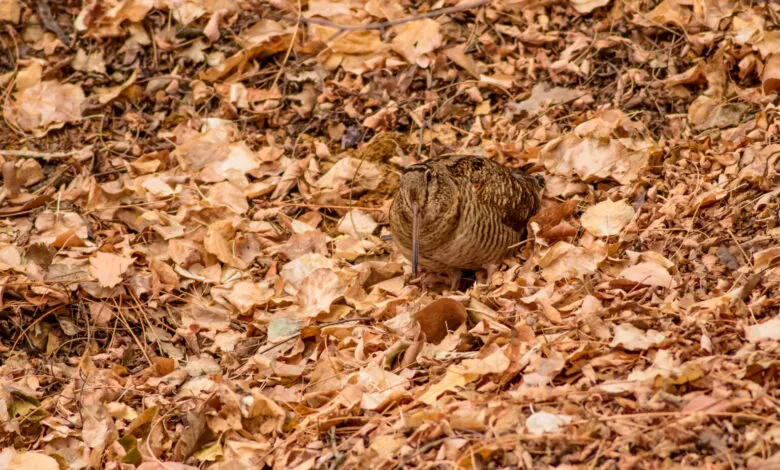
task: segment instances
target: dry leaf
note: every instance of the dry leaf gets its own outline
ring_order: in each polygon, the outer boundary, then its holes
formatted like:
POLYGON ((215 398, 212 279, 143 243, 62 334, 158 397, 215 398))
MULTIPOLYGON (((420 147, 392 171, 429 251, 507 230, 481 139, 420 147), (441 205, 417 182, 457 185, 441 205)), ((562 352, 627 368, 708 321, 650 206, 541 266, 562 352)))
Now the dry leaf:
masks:
POLYGON ((525 425, 530 434, 539 435, 550 433, 558 433, 562 432, 564 426, 572 421, 571 417, 566 415, 554 414, 543 411, 541 411, 531 415, 526 421, 525 425))
POLYGON ((77 122, 81 120, 82 114, 81 109, 86 99, 82 88, 78 85, 61 83, 54 80, 42 80, 42 67, 37 61, 27 68, 18 73, 16 84, 16 91, 11 97, 10 102, 3 108, 4 116, 13 126, 32 133, 39 137, 45 135, 49 130, 61 128, 67 123, 77 122))
POLYGON ((60 470, 57 460, 47 455, 37 452, 18 452, 12 447, 5 447, 0 453, 0 467, 9 470, 27 470, 31 469, 42 470, 60 470))
MULTIPOLYGON (((543 111, 548 107, 572 101, 584 95, 585 93, 577 90, 560 87, 552 87, 548 84, 543 82, 535 85, 531 91, 531 96, 525 100, 515 104, 511 105, 511 109, 516 112, 527 112, 533 116, 543 111)), ((605 0, 605 3, 609 1, 605 0)))
POLYGON ((236 232, 230 221, 220 221, 209 225, 208 232, 204 241, 204 247, 208 252, 213 254, 222 262, 238 269, 246 269, 246 263, 236 255, 237 248, 235 244, 235 238, 236 232))
POLYGON ((364 391, 361 399, 360 408, 367 410, 381 410, 407 395, 406 389, 409 387, 409 381, 402 377, 387 371, 375 364, 371 364, 360 371, 358 375, 358 383, 364 391))
POLYGON ((580 278, 596 271, 599 263, 606 258, 607 253, 605 245, 600 242, 595 242, 586 248, 575 246, 565 242, 556 242, 544 255, 538 263, 542 270, 543 277, 549 281, 570 277, 575 278, 580 278))
POLYGON ((98 252, 90 258, 89 272, 99 283, 103 287, 111 288, 119 284, 123 281, 123 275, 132 264, 134 263, 135 259, 131 257, 127 257, 103 252, 98 252))
POLYGON ((7 21, 14 24, 18 24, 20 20, 21 12, 21 5, 18 0, 0 0, 0 21, 7 21))
POLYGON ((646 350, 652 347, 657 346, 666 339, 666 335, 662 333, 652 329, 645 331, 639 329, 629 323, 624 323, 615 327, 614 332, 614 337, 609 346, 616 347, 620 346, 631 351, 639 351, 646 350))
POLYGON ((407 23, 399 27, 399 31, 392 43, 393 50, 403 56, 410 64, 414 64, 424 68, 428 67, 430 60, 427 55, 440 47, 443 43, 443 38, 440 32, 440 27, 439 23, 431 19, 424 19, 407 23))
POLYGON ((765 62, 761 78, 763 90, 765 94, 773 93, 780 89, 780 52, 769 56, 765 62))
POLYGON ((581 218, 582 226, 595 236, 601 237, 620 234, 622 230, 634 217, 634 209, 623 200, 615 202, 609 200, 605 200, 594 206, 589 207, 584 213, 581 218))
POLYGON ((622 184, 629 184, 635 180, 648 164, 651 152, 654 152, 655 144, 647 139, 635 137, 609 138, 610 131, 632 126, 622 117, 609 116, 605 118, 597 118, 579 125, 572 134, 557 138, 545 145, 541 153, 540 160, 549 171, 564 176, 578 175, 583 181, 594 181, 611 178, 622 184))
POLYGON ((455 331, 466 321, 467 313, 463 305, 454 300, 446 298, 441 298, 431 303, 414 315, 415 321, 420 325, 421 331, 425 336, 426 341, 435 344, 439 344, 450 331, 455 331))
POLYGON ((577 12, 581 14, 586 14, 591 12, 597 8, 605 6, 609 4, 610 0, 570 0, 570 3, 577 12))
POLYGON ((331 307, 331 304, 343 296, 345 291, 346 286, 342 283, 337 274, 330 269, 316 269, 303 279, 298 290, 298 296, 303 315, 310 317, 315 317, 322 313, 328 313, 331 307))
POLYGON ((355 209, 348 212, 340 221, 338 227, 339 232, 345 234, 349 235, 357 239, 365 238, 372 234, 378 225, 370 215, 358 209, 355 209))
POLYGON ((620 274, 619 277, 636 283, 651 286, 657 286, 669 288, 674 288, 677 284, 667 270, 662 266, 653 262, 642 262, 624 269, 620 274))
POLYGON ((760 324, 745 326, 745 333, 747 340, 753 343, 763 340, 773 340, 775 341, 780 340, 780 317, 775 317, 770 320, 760 324))

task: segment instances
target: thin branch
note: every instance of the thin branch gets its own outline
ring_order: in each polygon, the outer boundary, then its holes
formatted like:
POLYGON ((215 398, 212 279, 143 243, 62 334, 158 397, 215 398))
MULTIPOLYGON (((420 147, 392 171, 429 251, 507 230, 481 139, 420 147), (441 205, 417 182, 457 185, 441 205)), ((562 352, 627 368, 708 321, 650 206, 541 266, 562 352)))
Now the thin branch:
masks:
MULTIPOLYGON (((375 320, 371 317, 360 317, 356 318, 349 318, 327 323, 320 325, 316 325, 317 327, 322 328, 346 323, 355 322, 370 322, 375 320)), ((256 355, 261 355, 280 346, 298 338, 301 334, 300 330, 297 332, 292 334, 286 338, 263 349, 257 352, 256 355)))
POLYGON ((472 9, 489 3, 492 0, 479 0, 472 2, 463 4, 452 7, 438 9, 404 18, 393 20, 356 25, 345 25, 318 18, 294 18, 296 19, 287 18, 293 21, 299 21, 304 23, 313 24, 339 29, 341 31, 383 30, 390 27, 408 23, 422 19, 435 17, 472 9))
POLYGON ((46 29, 54 33, 65 46, 69 48, 71 45, 71 40, 62 29, 53 17, 47 0, 36 0, 35 3, 41 20, 46 29))
POLYGON ((0 156, 24 157, 33 158, 42 158, 47 161, 54 159, 70 157, 77 154, 84 149, 79 149, 65 152, 52 152, 50 153, 24 150, 0 150, 0 156))

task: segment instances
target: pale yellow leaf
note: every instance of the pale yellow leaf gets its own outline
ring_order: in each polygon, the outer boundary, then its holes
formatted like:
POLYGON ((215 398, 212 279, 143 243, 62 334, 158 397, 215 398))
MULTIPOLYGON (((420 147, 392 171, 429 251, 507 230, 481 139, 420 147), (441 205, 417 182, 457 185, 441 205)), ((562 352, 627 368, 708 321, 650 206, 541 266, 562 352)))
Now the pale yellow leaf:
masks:
POLYGON ((102 252, 98 252, 90 258, 89 272, 95 278, 101 286, 109 288, 117 285, 122 282, 123 278, 122 276, 133 263, 135 259, 131 257, 127 257, 109 253, 102 252))
POLYGON ((623 200, 614 202, 610 200, 605 200, 593 206, 589 207, 581 217, 581 222, 584 228, 593 235, 600 237, 620 234, 621 230, 631 221, 634 215, 634 209, 623 200))

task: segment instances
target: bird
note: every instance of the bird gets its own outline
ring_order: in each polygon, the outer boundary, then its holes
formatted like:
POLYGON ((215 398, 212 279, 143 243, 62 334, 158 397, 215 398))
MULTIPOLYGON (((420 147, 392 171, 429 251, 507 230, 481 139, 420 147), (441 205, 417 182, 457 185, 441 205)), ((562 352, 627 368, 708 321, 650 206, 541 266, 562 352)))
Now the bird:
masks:
POLYGON ((511 169, 485 157, 456 155, 438 159, 432 159, 406 167, 401 174, 399 185, 389 210, 390 232, 399 252, 412 262, 412 277, 417 278, 420 267, 433 271, 448 271, 455 274, 465 270, 474 270, 502 261, 525 237, 528 220, 540 210, 544 180, 541 176, 511 169))

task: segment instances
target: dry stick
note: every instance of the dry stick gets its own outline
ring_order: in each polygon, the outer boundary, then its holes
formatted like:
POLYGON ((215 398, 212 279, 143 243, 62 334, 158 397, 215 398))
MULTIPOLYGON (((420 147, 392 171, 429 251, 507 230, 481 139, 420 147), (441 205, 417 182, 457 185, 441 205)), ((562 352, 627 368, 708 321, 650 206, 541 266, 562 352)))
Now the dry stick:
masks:
POLYGON ((40 17, 46 29, 56 34, 60 41, 68 47, 71 47, 71 41, 59 25, 54 19, 48 4, 48 0, 36 0, 35 3, 40 17))
POLYGON ((492 0, 477 0, 477 1, 452 7, 438 9, 404 18, 393 20, 357 25, 346 25, 332 22, 327 20, 315 18, 295 18, 301 22, 335 28, 341 31, 382 30, 390 27, 424 19, 472 9, 488 3, 492 0))
POLYGON ((298 33, 301 22, 302 14, 302 7, 301 0, 298 0, 297 7, 298 5, 297 19, 295 24, 295 28, 288 47, 284 58, 274 79, 270 88, 272 90, 275 88, 283 72, 294 46, 298 33))
POLYGON ((33 158, 42 158, 47 161, 54 159, 69 157, 79 153, 82 149, 65 152, 50 152, 52 153, 23 150, 0 150, 0 156, 24 157, 33 158))
MULTIPOLYGON (((15 48, 15 59, 14 68, 12 72, 15 77, 19 69, 19 62, 20 58, 19 47, 15 31, 10 25, 6 24, 6 31, 13 41, 15 48)), ((5 108, 16 82, 15 80, 10 80, 5 88, 0 95, 0 107, 5 108)), ((23 136, 26 136, 24 132, 10 120, 5 118, 5 113, 0 113, 0 117, 4 120, 10 129, 14 132, 23 136)))
MULTIPOLYGON (((346 323, 355 322, 369 322, 375 320, 371 317, 358 317, 356 318, 344 319, 319 325, 317 325, 320 329, 325 327, 337 325, 346 323)), ((280 341, 280 342, 273 344, 256 353, 257 354, 263 354, 278 347, 291 341, 298 338, 301 334, 301 330, 280 341)))
POLYGON ((22 331, 13 344, 9 353, 9 357, 15 351, 16 347, 21 340, 26 336, 27 332, 31 329, 37 324, 50 315, 58 312, 64 308, 64 305, 58 305, 45 312, 40 316, 33 321, 29 326, 22 331))
POLYGON ((365 211, 376 211, 380 212, 384 210, 381 208, 370 207, 343 205, 328 205, 314 204, 292 203, 288 203, 281 202, 272 204, 275 207, 294 207, 313 208, 336 209, 345 209, 349 210, 354 209, 359 209, 365 211))

